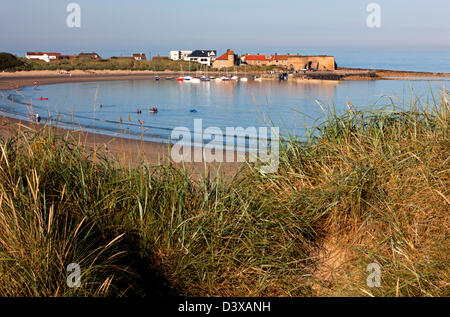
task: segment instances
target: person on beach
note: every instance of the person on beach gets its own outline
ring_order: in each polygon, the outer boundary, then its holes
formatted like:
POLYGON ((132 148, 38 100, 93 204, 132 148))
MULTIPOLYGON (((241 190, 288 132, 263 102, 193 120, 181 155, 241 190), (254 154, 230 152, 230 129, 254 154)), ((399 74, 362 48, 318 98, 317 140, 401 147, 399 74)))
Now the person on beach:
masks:
POLYGON ((39 114, 37 113, 35 117, 36 122, 39 123, 41 122, 41 118, 39 114))

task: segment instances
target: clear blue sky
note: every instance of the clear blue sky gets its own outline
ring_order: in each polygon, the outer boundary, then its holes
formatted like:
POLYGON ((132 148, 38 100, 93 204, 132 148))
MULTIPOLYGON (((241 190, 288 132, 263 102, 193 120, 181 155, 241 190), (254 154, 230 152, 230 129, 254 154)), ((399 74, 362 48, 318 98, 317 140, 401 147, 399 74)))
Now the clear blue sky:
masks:
POLYGON ((450 49, 450 0, 444 0, 258 0, 189 0, 152 1, 148 0, 2 0, 0 7, 0 51, 19 53, 29 50, 46 50, 76 53, 81 51, 122 52, 142 51, 167 55, 170 49, 192 49, 199 48, 223 50, 229 47, 241 53, 252 52, 293 52, 311 50, 367 48, 422 49, 450 49), (381 5, 382 28, 371 29, 366 26, 366 5, 374 1, 381 5), (81 4, 81 29, 71 29, 66 26, 66 7, 71 1, 81 4))

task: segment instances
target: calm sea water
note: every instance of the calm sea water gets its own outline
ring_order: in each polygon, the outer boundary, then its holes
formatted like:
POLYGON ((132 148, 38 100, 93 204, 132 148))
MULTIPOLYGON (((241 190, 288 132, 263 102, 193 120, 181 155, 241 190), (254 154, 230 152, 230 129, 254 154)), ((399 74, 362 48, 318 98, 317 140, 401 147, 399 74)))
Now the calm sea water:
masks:
POLYGON ((66 127, 78 128, 110 135, 124 135, 130 137, 165 142, 171 137, 172 130, 178 127, 185 127, 192 131, 194 127, 194 119, 202 119, 203 129, 210 127, 217 127, 225 132, 226 127, 244 127, 278 126, 282 135, 290 134, 301 138, 307 129, 323 121, 326 116, 321 108, 333 107, 339 112, 345 111, 349 100, 358 109, 381 109, 390 104, 392 99, 399 106, 408 104, 412 93, 424 102, 432 101, 432 94, 438 95, 445 86, 450 87, 449 79, 440 81, 398 81, 390 80, 368 81, 349 81, 337 82, 331 81, 281 82, 275 81, 221 82, 181 83, 161 79, 160 81, 150 80, 107 81, 83 83, 70 83, 41 86, 37 88, 27 87, 20 90, 19 94, 13 91, 0 91, 2 95, 0 110, 7 115, 24 119, 33 111, 39 113, 43 121, 50 119, 53 123, 66 127), (149 113, 149 109, 155 106, 159 109, 158 114, 149 113), (50 99, 43 101, 36 100, 42 96, 50 99), (142 109, 142 114, 137 114, 138 109, 142 109), (196 113, 189 112, 196 108, 196 113))
MULTIPOLYGON (((368 49, 326 49, 319 52, 320 53, 335 56, 336 62, 338 66, 347 67, 397 70, 412 71, 433 72, 450 73, 450 50, 396 50, 368 49)), ((318 54, 316 50, 300 51, 301 54, 318 54)))

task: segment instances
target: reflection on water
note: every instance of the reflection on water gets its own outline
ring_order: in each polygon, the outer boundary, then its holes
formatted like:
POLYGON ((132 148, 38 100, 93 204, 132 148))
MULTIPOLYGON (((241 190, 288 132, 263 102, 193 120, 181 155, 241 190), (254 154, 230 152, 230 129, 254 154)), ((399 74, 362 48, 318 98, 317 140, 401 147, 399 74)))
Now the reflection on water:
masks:
POLYGON ((175 127, 188 127, 192 132, 194 119, 203 119, 203 127, 217 127, 225 132, 225 127, 242 127, 279 126, 281 134, 304 135, 306 129, 322 121, 325 117, 321 108, 333 107, 339 112, 346 109, 348 101, 360 109, 380 108, 391 102, 382 96, 392 96, 397 103, 402 104, 409 100, 412 89, 416 95, 423 99, 430 98, 431 89, 442 89, 443 81, 395 81, 391 80, 375 81, 323 81, 317 80, 301 81, 289 80, 285 82, 272 81, 224 82, 179 83, 175 81, 130 80, 128 81, 111 81, 46 85, 37 88, 27 87, 18 91, 2 91, 1 110, 7 115, 24 118, 33 113, 38 112, 44 121, 50 118, 54 122, 66 127, 80 127, 111 135, 126 135, 164 142, 170 138, 171 132, 175 127), (159 111, 155 114, 148 112, 153 107, 157 107, 159 111), (50 99, 41 101, 37 100, 41 96, 50 99), (189 112, 196 108, 196 113, 189 112), (138 110, 142 110, 142 114, 138 114, 138 110))

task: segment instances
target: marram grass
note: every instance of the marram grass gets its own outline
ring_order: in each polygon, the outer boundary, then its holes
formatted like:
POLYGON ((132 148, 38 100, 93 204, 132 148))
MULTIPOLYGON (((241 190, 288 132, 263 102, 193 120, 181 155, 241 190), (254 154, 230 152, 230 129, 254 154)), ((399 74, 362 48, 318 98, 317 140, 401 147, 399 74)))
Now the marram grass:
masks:
POLYGON ((280 165, 278 173, 263 175, 254 166, 245 164, 232 180, 193 177, 187 170, 168 162, 155 166, 144 163, 127 168, 112 156, 91 151, 68 136, 56 136, 51 128, 29 133, 18 133, 14 138, 0 141, 0 296, 140 296, 159 295, 228 296, 449 296, 449 267, 450 144, 449 137, 450 111, 445 91, 442 97, 426 107, 413 104, 408 111, 359 112, 351 108, 343 115, 329 114, 327 121, 311 132, 305 143, 285 139, 280 150, 280 165), (69 263, 78 263, 82 269, 81 288, 69 288, 66 283, 69 263), (368 288, 366 266, 376 262, 381 268, 381 288, 368 288))

